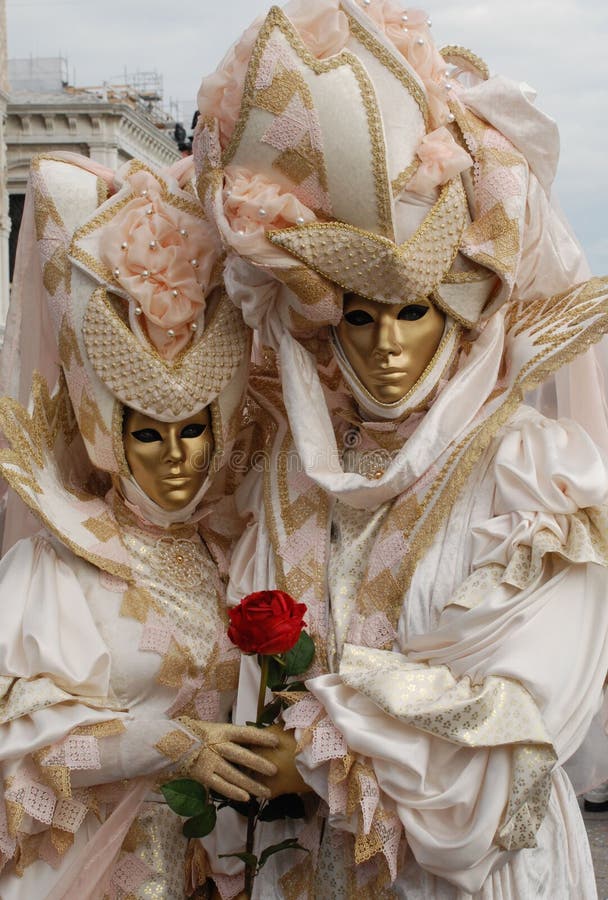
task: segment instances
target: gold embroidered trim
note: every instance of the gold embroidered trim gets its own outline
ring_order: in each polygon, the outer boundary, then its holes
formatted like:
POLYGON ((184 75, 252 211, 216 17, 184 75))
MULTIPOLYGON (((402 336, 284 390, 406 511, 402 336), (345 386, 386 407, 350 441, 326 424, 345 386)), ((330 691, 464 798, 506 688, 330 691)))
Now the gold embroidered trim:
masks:
POLYGON ((428 132, 430 125, 430 114, 425 92, 416 79, 402 63, 388 50, 384 47, 355 19, 349 14, 345 12, 348 20, 351 34, 358 41, 377 59, 382 63, 407 90, 413 98, 418 106, 424 121, 425 129, 428 132))
MULTIPOLYGON (((46 382, 39 373, 34 373, 31 394, 33 409, 31 416, 17 401, 7 397, 0 399, 0 426, 12 448, 0 450, 0 473, 34 514, 59 541, 77 555, 100 569, 127 581, 131 580, 131 572, 128 566, 100 556, 72 540, 42 509, 38 495, 43 495, 36 470, 43 468, 48 454, 61 433, 69 446, 77 432, 76 425, 64 377, 60 375, 57 389, 51 398, 46 382)), ((62 486, 66 493, 70 493, 69 489, 62 486)))
POLYGON ((415 158, 409 166, 394 179, 391 184, 392 192, 394 197, 397 198, 418 170, 421 164, 421 160, 419 158, 415 158))
POLYGON ((483 80, 487 80, 490 76, 490 71, 488 66, 483 59, 470 50, 464 47, 456 45, 449 45, 439 50, 440 54, 448 63, 456 65, 466 63, 468 68, 471 68, 480 75, 483 80))
POLYGON ((365 297, 386 302, 416 302, 428 296, 441 282, 454 263, 466 225, 467 202, 461 179, 455 178, 444 186, 437 202, 416 231, 407 241, 399 245, 383 236, 341 222, 321 222, 267 232, 266 237, 270 242, 286 251, 326 278, 348 291, 353 291, 365 297))
MULTIPOLYGON (((280 31, 301 61, 318 76, 345 66, 351 69, 357 80, 366 111, 373 156, 377 206, 379 227, 384 235, 392 235, 392 199, 390 193, 382 124, 379 115, 375 94, 364 68, 357 58, 346 50, 327 60, 319 60, 312 55, 289 20, 279 7, 272 7, 257 37, 248 66, 239 116, 229 143, 222 155, 222 164, 224 168, 232 161, 244 135, 252 109, 257 105, 257 92, 255 86, 262 57, 272 32, 276 29, 280 31)), ((324 164, 323 169, 317 172, 322 183, 327 181, 324 164)), ((405 77, 402 72, 401 81, 405 77)))
POLYGON ((241 363, 248 344, 248 331, 238 311, 224 294, 209 319, 201 339, 184 349, 170 365, 151 347, 143 346, 115 310, 106 289, 98 286, 91 296, 84 319, 83 336, 90 362, 98 376, 113 395, 126 405, 146 409, 159 416, 171 415, 184 417, 188 410, 194 411, 208 405, 232 379, 241 363))
POLYGON ((107 182, 102 178, 98 177, 96 185, 97 189, 97 203, 99 207, 108 199, 109 193, 109 188, 107 182))
POLYGON ((189 736, 183 731, 175 729, 164 736, 155 746, 158 751, 173 762, 177 762, 190 751, 195 747, 197 743, 195 739, 189 736))

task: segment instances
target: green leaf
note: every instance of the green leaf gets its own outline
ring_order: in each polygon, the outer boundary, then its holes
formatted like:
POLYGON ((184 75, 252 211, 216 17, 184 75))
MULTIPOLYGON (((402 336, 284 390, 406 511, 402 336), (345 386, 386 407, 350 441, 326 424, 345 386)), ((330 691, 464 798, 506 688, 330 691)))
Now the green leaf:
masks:
POLYGON ((239 853, 227 854, 219 854, 219 858, 237 858, 241 860, 248 866, 255 871, 257 868, 258 863, 258 859, 255 854, 244 852, 239 853))
POLYGON ((281 698, 276 698, 265 707, 261 717, 261 724, 268 725, 274 723, 282 708, 282 702, 281 698))
POLYGON ((285 684, 288 673, 284 661, 280 661, 274 657, 270 657, 268 663, 268 679, 267 683, 270 690, 274 691, 281 690, 285 684))
POLYGON ((294 647, 285 654, 286 673, 290 676, 300 675, 308 669, 314 657, 315 651, 314 641, 307 633, 303 631, 294 647))
POLYGON ((270 857, 275 854, 284 851, 292 849, 298 849, 305 852, 309 852, 307 849, 301 846, 296 838, 290 838, 277 844, 271 845, 264 849, 261 854, 259 860, 259 869, 261 869, 270 857))
POLYGON ((298 794, 285 794, 274 798, 268 802, 262 811, 259 816, 259 820, 269 822, 287 818, 295 819, 304 817, 305 811, 303 800, 298 794))
POLYGON ((184 824, 182 830, 183 834, 189 838, 201 838, 206 836, 212 832, 215 826, 217 817, 216 808, 210 803, 203 812, 187 820, 184 824))
POLYGON ((161 791, 170 809, 179 815, 187 817, 201 815, 208 805, 208 792, 202 784, 192 779, 177 779, 162 785, 161 791))

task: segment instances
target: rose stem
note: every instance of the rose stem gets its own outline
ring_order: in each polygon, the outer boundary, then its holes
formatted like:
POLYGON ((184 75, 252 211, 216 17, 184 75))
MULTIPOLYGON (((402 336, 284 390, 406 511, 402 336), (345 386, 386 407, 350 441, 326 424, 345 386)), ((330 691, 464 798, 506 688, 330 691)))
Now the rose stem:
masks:
MULTIPOLYGON (((257 707, 256 724, 260 727, 265 704, 265 700, 268 678, 270 656, 261 654, 260 669, 261 673, 257 707)), ((246 851, 249 855, 253 852, 256 817, 258 810, 258 805, 256 800, 250 800, 248 807, 247 826, 246 851)), ((247 898, 251 898, 253 883, 255 876, 255 872, 254 867, 247 863, 245 870, 245 893, 247 898)))
MULTIPOLYGON (((255 800, 250 800, 248 806, 246 845, 246 851, 249 855, 253 853, 257 809, 258 805, 255 800)), ((245 891, 246 897, 250 900, 252 893, 253 883, 255 876, 255 867, 248 862, 245 868, 245 891)))
POLYGON ((267 655, 262 655, 260 665, 261 672, 257 708, 256 725, 261 726, 261 719, 264 711, 266 691, 268 679, 270 657, 267 655))

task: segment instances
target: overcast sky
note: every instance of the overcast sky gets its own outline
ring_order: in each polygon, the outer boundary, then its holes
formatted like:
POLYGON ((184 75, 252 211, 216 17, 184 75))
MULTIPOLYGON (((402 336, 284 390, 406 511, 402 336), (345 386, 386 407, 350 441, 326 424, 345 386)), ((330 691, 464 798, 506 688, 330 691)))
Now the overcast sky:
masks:
MULTIPOLYGON (((538 105, 558 120, 562 137, 562 154, 556 190, 597 274, 608 274, 608 229, 605 210, 608 203, 608 2, 602 0, 429 0, 426 8, 432 18, 437 45, 460 44, 469 47, 485 59, 493 72, 526 81, 538 90, 538 105)), ((120 77, 122 72, 156 70, 163 75, 165 98, 182 101, 185 118, 190 117, 201 76, 214 69, 226 50, 256 15, 272 6, 267 0, 180 0, 179 4, 160 0, 7 0, 9 57, 67 56, 71 79, 74 71, 77 85, 93 85, 120 77)))

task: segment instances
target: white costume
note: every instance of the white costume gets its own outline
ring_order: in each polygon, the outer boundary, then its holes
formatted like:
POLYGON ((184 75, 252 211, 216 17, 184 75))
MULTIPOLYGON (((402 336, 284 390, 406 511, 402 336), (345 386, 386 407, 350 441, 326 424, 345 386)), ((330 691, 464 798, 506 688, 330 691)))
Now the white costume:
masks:
MULTIPOLYGON (((587 276, 578 246, 548 200, 557 157, 555 127, 515 84, 489 77, 480 59, 460 48, 435 49, 425 17, 386 0, 291 2, 251 27, 199 93, 200 121, 195 143, 200 198, 220 229, 228 255, 225 271, 227 291, 256 331, 263 367, 252 380, 248 414, 261 425, 264 464, 249 475, 238 496, 250 523, 233 556, 229 600, 255 590, 281 588, 308 605, 307 622, 318 648, 305 696, 283 715, 299 739, 298 768, 323 802, 304 828, 292 827, 317 864, 296 853, 276 856, 259 877, 253 895, 262 898, 383 896, 435 900, 596 897, 589 850, 575 796, 560 766, 578 747, 599 707, 608 660, 607 543, 608 468, 605 457, 577 422, 549 420, 522 403, 523 397, 577 357, 580 370, 594 373, 594 358, 584 352, 608 330, 608 284, 587 276), (377 402, 356 376, 330 327, 340 322, 342 290, 392 304, 426 296, 447 315, 444 336, 429 366, 407 396, 392 405, 377 402), (324 815, 330 824, 319 847, 324 815)), ((582 388, 573 411, 601 439, 605 438, 605 407, 594 406, 582 388)), ((247 660, 242 666, 238 700, 246 718, 252 679, 247 660)))
MULTIPOLYGON (((0 406, 0 423, 10 449, 2 451, 1 473, 46 529, 16 544, 0 562, 0 760, 3 788, 0 803, 0 896, 5 900, 20 898, 184 897, 187 843, 180 818, 166 807, 158 786, 197 758, 202 741, 182 720, 225 721, 234 695, 239 656, 225 638, 226 618, 218 569, 227 541, 214 533, 211 497, 237 430, 249 356, 249 338, 238 313, 216 286, 217 245, 190 185, 189 163, 158 173, 133 160, 114 179, 89 171, 87 161, 69 155, 35 160, 30 187, 39 256, 30 255, 32 292, 38 267, 43 284, 40 311, 52 323, 55 351, 61 370, 55 386, 35 373, 29 410, 7 397, 0 406), (123 449, 123 404, 163 422, 177 422, 210 405, 215 443, 211 471, 191 503, 177 512, 167 512, 148 498, 130 473, 123 449)), ((21 341, 26 356, 28 318, 24 318, 21 341)))

